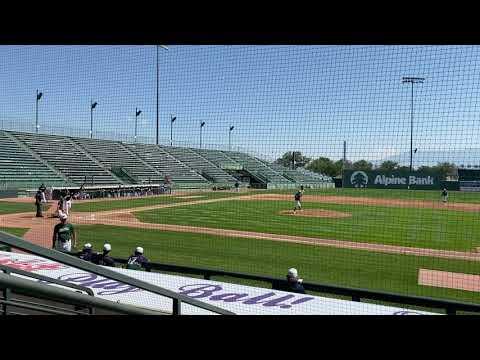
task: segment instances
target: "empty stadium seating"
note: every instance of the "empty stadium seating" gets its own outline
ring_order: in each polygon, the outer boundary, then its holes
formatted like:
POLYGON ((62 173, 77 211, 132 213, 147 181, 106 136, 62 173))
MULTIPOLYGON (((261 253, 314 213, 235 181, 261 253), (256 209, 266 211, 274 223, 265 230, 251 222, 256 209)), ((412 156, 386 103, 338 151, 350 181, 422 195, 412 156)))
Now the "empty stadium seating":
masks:
POLYGON ((163 176, 170 176, 173 181, 178 185, 183 186, 192 186, 196 184, 201 187, 210 184, 207 180, 199 174, 182 162, 168 153, 162 150, 159 146, 147 144, 126 144, 126 146, 140 158, 158 171, 163 176))
POLYGON ((236 179, 216 165, 200 154, 196 153, 192 149, 175 147, 161 146, 160 148, 184 163, 208 179, 215 183, 235 183, 236 179))
POLYGON ((110 185, 152 183, 163 183, 167 175, 180 188, 201 188, 222 185, 232 186, 237 180, 236 176, 243 179, 246 174, 258 184, 290 187, 296 184, 320 184, 333 181, 331 178, 302 169, 292 170, 239 152, 160 146, 149 144, 130 144, 109 140, 78 138, 53 135, 21 133, 4 131, 0 133, 0 178, 0 183, 35 184, 42 182, 50 186, 58 186, 79 184, 110 185))
POLYGON ((113 168, 119 167, 125 169, 127 173, 131 176, 134 183, 162 183, 164 178, 157 170, 141 160, 138 156, 121 143, 115 141, 91 139, 77 138, 76 139, 72 139, 98 161, 112 171, 113 168))
POLYGON ((274 164, 269 164, 270 167, 280 173, 287 178, 297 183, 309 184, 322 183, 329 181, 327 178, 319 174, 314 173, 304 169, 298 168, 294 170, 285 167, 280 165, 274 164))
POLYGON ((14 184, 28 186, 37 186, 42 183, 49 184, 61 185, 65 184, 65 179, 53 171, 13 140, 4 132, 0 130, 0 184, 14 184))
POLYGON ((24 133, 12 133, 16 138, 25 144, 56 169, 62 173, 73 183, 80 184, 84 183, 86 178, 88 183, 101 184, 119 184, 120 182, 117 178, 113 177, 111 173, 94 161, 83 151, 74 145, 74 143, 67 137, 48 135, 39 135, 24 133))
POLYGON ((214 164, 218 167, 222 169, 229 168, 234 168, 238 167, 243 168, 243 165, 242 165, 230 158, 225 154, 221 151, 214 150, 198 149, 191 148, 190 150, 198 154, 214 164))
POLYGON ((265 178, 269 182, 278 184, 287 183, 291 183, 291 181, 259 160, 246 154, 241 153, 237 152, 224 152, 228 157, 241 164, 254 175, 260 175, 260 177, 265 178))

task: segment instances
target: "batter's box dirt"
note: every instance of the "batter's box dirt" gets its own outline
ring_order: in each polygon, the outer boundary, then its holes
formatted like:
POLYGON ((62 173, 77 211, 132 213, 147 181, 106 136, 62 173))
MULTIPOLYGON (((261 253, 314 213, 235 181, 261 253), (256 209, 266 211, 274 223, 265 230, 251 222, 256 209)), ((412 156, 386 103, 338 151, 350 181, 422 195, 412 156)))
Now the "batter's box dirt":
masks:
POLYGON ((336 211, 319 209, 306 209, 302 210, 297 210, 295 213, 293 210, 289 210, 281 211, 280 214, 282 215, 301 216, 305 217, 326 218, 347 218, 353 216, 349 213, 336 211))

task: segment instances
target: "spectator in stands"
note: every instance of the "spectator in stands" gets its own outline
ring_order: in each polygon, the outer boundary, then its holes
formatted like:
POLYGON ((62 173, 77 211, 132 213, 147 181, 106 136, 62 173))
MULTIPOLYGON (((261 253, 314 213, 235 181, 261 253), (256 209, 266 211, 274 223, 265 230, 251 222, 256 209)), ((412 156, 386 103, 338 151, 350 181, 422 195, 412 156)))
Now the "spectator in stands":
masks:
POLYGON ((85 261, 91 262, 93 258, 93 252, 92 246, 90 243, 86 243, 83 248, 81 252, 78 255, 79 258, 85 261))
POLYGON ((286 275, 287 281, 288 291, 292 292, 305 294, 305 292, 304 288, 302 284, 303 280, 298 278, 298 273, 297 269, 293 268, 292 268, 288 270, 287 277, 286 275))
POLYGON ((149 270, 149 262, 147 258, 143 255, 144 251, 145 250, 141 247, 137 247, 133 255, 129 257, 127 262, 126 269, 143 270, 149 270))
POLYGON ((108 266, 113 267, 115 267, 115 263, 112 257, 109 255, 111 251, 111 245, 107 243, 105 243, 103 248, 103 252, 101 253, 97 253, 93 258, 93 262, 98 265, 108 266))

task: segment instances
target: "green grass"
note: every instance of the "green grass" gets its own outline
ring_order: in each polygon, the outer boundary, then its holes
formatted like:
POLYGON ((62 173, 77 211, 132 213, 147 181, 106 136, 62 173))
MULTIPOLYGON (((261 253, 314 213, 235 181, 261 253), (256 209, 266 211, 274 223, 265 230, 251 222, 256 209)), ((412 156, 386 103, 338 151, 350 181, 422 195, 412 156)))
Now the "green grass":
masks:
POLYGON ((459 301, 480 302, 480 294, 466 291, 437 288, 418 285, 417 280, 419 268, 480 274, 480 262, 473 262, 401 255, 376 253, 359 250, 341 249, 275 242, 266 240, 231 238, 185 233, 166 232, 99 225, 78 226, 80 244, 91 242, 96 250, 100 249, 105 241, 112 243, 112 255, 118 257, 128 257, 136 246, 144 246, 145 254, 151 261, 197 267, 203 267, 277 277, 283 277, 288 268, 295 267, 299 270, 300 276, 308 282, 317 282, 413 295, 453 299, 459 301))
POLYGON ((418 247, 468 251, 480 245, 480 218, 478 213, 456 211, 413 208, 400 208, 375 206, 309 203, 304 203, 304 208, 321 208, 351 213, 352 217, 336 219, 280 215, 279 211, 292 209, 292 202, 278 201, 230 201, 214 203, 185 206, 166 209, 159 209, 134 213, 143 222, 185 225, 302 236, 418 247))
POLYGON ((0 231, 2 231, 16 236, 21 237, 29 230, 25 228, 4 228, 0 227, 0 231))
POLYGON ((189 194, 176 196, 159 196, 143 198, 133 199, 108 200, 102 201, 88 202, 82 203, 80 200, 73 203, 72 210, 76 212, 92 212, 124 209, 163 204, 169 204, 194 201, 231 197, 249 194, 249 193, 218 192, 217 192, 198 192, 189 194), (200 197, 187 199, 180 196, 202 196, 200 197))
MULTIPOLYGON (((36 208, 34 202, 30 203, 9 202, 5 201, 0 201, 0 215, 16 213, 21 213, 30 212, 34 214, 35 214, 36 210, 36 208)), ((49 205, 44 208, 48 209, 49 205)))
MULTIPOLYGON (((419 200, 441 200, 441 190, 413 190, 391 189, 365 189, 343 188, 332 188, 330 189, 305 189, 305 195, 334 195, 343 196, 366 197, 392 199, 419 200)), ((480 203, 480 192, 471 192, 449 191, 449 202, 480 203)), ((268 193, 292 194, 292 198, 295 190, 272 190, 268 193)))

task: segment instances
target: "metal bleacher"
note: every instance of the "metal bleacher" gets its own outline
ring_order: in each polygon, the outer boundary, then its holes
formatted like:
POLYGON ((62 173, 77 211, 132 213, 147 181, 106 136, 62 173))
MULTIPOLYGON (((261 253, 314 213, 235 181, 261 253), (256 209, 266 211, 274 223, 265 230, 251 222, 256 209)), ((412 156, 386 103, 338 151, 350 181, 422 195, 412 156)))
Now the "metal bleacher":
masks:
POLYGON ((196 149, 192 148, 193 149, 189 149, 194 152, 203 157, 217 166, 222 169, 230 167, 238 167, 243 168, 243 166, 229 157, 221 151, 215 150, 200 149, 196 149))
POLYGON ((26 149, 20 146, 16 141, 12 139, 4 132, 0 130, 0 182, 4 185, 14 184, 22 186, 37 186, 41 183, 45 183, 59 185, 65 183, 65 179, 54 171, 41 161, 33 156, 33 154, 26 149))
POLYGON ((295 169, 295 170, 287 168, 281 165, 272 163, 267 165, 273 169, 282 174, 286 177, 297 183, 311 184, 322 183, 328 182, 328 178, 320 174, 318 174, 299 168, 295 169))
POLYGON ((110 170, 111 170, 117 167, 124 169, 140 183, 158 183, 163 182, 164 176, 151 166, 142 160, 134 153, 123 144, 115 141, 95 139, 75 138, 74 141, 98 161, 106 166, 110 170))
POLYGON ((89 185, 119 185, 164 183, 166 177, 170 178, 177 188, 204 188, 221 185, 232 186, 239 178, 249 177, 265 187, 290 187, 302 184, 322 185, 333 182, 331 178, 302 169, 293 170, 279 165, 273 164, 241 152, 199 149, 135 143, 126 143, 110 140, 66 137, 64 136, 3 131, 0 135, 0 184, 9 184, 31 186, 43 183, 53 186, 77 185, 85 183, 89 185))
POLYGON ((159 146, 150 144, 135 144, 124 144, 141 159, 152 167, 164 177, 169 176, 174 183, 180 187, 205 187, 209 185, 209 182, 203 177, 178 159, 163 150, 159 146))
POLYGON ((160 146, 161 149, 184 163, 214 183, 221 183, 226 184, 231 183, 235 183, 236 179, 216 165, 216 164, 210 161, 205 157, 195 152, 191 149, 187 148, 160 146))
POLYGON ((26 145, 52 166, 66 176, 72 183, 81 184, 86 181, 98 184, 118 184, 121 182, 98 163, 93 160, 83 151, 77 147, 73 141, 66 137, 50 135, 43 135, 39 136, 34 134, 12 132, 11 134, 26 145))
POLYGON ((258 174, 262 177, 268 180, 268 182, 279 184, 292 183, 292 182, 279 173, 268 166, 261 161, 255 158, 243 153, 237 152, 224 152, 229 157, 244 166, 244 168, 254 174, 258 174))

